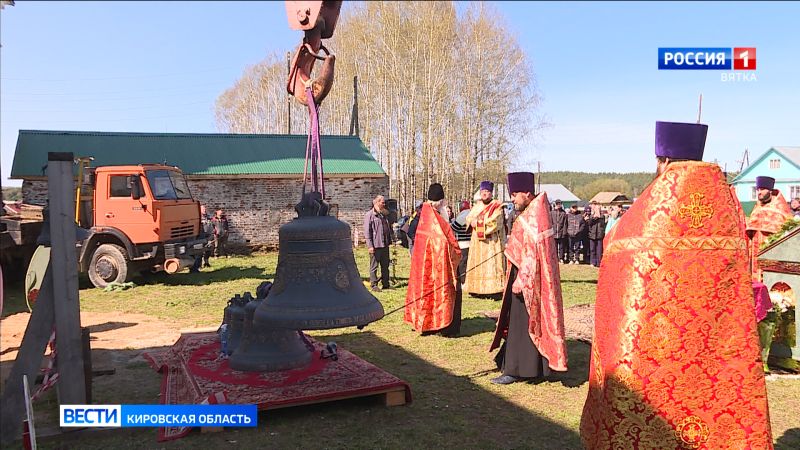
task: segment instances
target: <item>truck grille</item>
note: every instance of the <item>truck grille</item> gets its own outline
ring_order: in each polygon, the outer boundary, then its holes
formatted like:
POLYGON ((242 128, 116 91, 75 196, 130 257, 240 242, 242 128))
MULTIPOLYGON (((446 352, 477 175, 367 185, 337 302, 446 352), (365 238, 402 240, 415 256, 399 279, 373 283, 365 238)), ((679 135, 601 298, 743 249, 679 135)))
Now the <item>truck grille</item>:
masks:
POLYGON ((175 239, 189 237, 193 236, 193 225, 187 225, 185 226, 175 227, 171 228, 170 235, 170 239, 175 239))

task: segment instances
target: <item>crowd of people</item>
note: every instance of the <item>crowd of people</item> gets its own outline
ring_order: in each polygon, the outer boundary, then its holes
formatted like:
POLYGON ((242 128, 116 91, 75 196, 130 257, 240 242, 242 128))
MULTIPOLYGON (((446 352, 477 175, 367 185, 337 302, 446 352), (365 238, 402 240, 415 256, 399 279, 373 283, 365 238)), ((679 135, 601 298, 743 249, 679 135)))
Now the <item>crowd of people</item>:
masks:
POLYGON ((624 213, 623 207, 620 203, 605 207, 593 201, 582 210, 575 203, 565 212, 561 199, 557 199, 553 204, 550 214, 557 246, 557 253, 560 261, 565 264, 590 264, 599 268, 603 253, 603 240, 605 236, 613 227, 624 213))
POLYGON ((718 165, 701 162, 708 126, 695 123, 656 122, 656 177, 626 213, 618 204, 605 209, 595 202, 582 210, 573 205, 566 212, 558 199, 550 205, 546 194, 535 192, 534 174, 525 172, 508 173, 507 184, 514 208, 513 223, 507 220, 502 203, 492 197, 493 183, 482 181, 477 202, 458 204, 458 213, 447 207, 442 186, 434 182, 410 218, 401 225, 407 235, 411 264, 403 318, 416 332, 454 337, 459 335, 462 294, 497 296, 503 300, 490 350, 498 350, 494 359, 501 374, 490 382, 501 385, 533 380, 549 380, 552 373, 568 370, 560 275, 560 264, 588 263, 599 267, 594 330, 589 372, 589 388, 581 420, 581 436, 586 448, 772 448, 765 382, 756 328, 752 281, 759 277, 755 257, 760 244, 778 224, 798 213, 796 204, 788 205, 768 177, 758 177, 759 202, 745 225, 742 209, 718 165))
MULTIPOLYGON (((762 279, 757 257, 763 243, 793 217, 800 220, 800 198, 787 203, 770 177, 757 177, 758 201, 748 220, 718 165, 702 161, 708 126, 694 123, 656 122, 656 177, 630 208, 592 202, 584 208, 573 205, 566 209, 559 198, 551 203, 545 193, 536 192, 533 172, 509 172, 506 181, 513 209, 494 197, 494 182, 483 180, 473 201, 460 201, 455 208, 447 203, 442 184, 430 184, 425 200, 416 203, 413 213, 394 224, 383 195, 376 196, 364 217, 363 232, 370 257, 369 278, 373 292, 392 288, 389 273, 391 245, 398 239, 409 249, 411 260, 403 320, 421 335, 460 336, 463 294, 502 301, 493 339, 489 344, 500 374, 489 381, 498 385, 549 379, 553 373, 568 370, 560 271, 564 264, 590 264, 599 268, 588 390, 580 426, 583 443, 590 449, 626 447, 635 439, 638 448, 698 448, 703 447, 770 448, 771 440, 765 381, 756 328, 753 285, 762 279)), ((225 256, 228 224, 222 209, 209 218, 202 207, 202 225, 212 244, 193 269, 209 266, 208 258, 225 256)))
MULTIPOLYGON (((399 225, 411 253, 411 268, 406 296, 405 321, 422 335, 439 334, 446 337, 456 337, 460 334, 462 297, 465 292, 474 297, 502 300, 500 318, 492 349, 499 348, 495 361, 502 374, 492 379, 493 383, 502 385, 549 375, 551 370, 565 371, 567 366, 560 285, 555 240, 546 239, 552 234, 550 214, 552 209, 545 195, 535 195, 534 174, 526 172, 509 174, 508 184, 512 199, 513 211, 509 211, 501 201, 494 198, 494 183, 488 180, 481 182, 474 203, 459 201, 457 214, 446 204, 444 189, 438 182, 429 186, 426 200, 415 205, 415 211, 399 225), (550 318, 533 334, 529 324, 539 322, 543 315, 550 318)), ((376 237, 387 232, 389 225, 386 221, 375 221, 374 216, 385 216, 377 206, 365 215, 364 229, 371 256, 376 252, 371 244, 376 237)), ((369 280, 377 280, 376 264, 371 264, 369 280)), ((379 195, 372 204, 380 206, 382 199, 379 195)))

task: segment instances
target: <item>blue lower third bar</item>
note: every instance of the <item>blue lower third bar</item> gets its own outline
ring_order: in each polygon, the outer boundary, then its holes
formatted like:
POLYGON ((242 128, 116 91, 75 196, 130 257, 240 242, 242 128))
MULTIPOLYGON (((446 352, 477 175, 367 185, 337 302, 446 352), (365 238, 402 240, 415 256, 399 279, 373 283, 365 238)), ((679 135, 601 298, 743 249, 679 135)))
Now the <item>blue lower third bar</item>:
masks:
POLYGON ((257 427, 257 405, 121 405, 121 427, 257 427))

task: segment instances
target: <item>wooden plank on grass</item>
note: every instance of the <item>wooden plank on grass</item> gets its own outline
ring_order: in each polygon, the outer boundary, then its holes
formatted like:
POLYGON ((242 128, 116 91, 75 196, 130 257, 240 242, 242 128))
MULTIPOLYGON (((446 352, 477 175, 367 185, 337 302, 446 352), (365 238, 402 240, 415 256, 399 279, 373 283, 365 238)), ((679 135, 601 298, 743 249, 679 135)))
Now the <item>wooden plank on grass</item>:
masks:
POLYGON ((371 397, 382 400, 386 407, 398 406, 406 404, 405 390, 405 386, 395 386, 386 389, 352 394, 334 395, 324 397, 311 400, 302 400, 290 403, 274 404, 268 404, 262 410, 271 410, 323 403, 360 398, 371 397))
POLYGON ((397 406, 401 406, 406 404, 406 396, 405 389, 401 388, 400 390, 388 392, 385 395, 384 400, 385 406, 390 407, 397 406))
POLYGON ((72 153, 57 153, 49 152, 47 172, 48 178, 50 232, 52 244, 51 257, 51 266, 53 270, 53 286, 56 297, 54 304, 57 335, 57 364, 59 372, 58 392, 60 404, 86 404, 87 398, 84 372, 83 349, 81 334, 76 247, 75 203, 72 153))

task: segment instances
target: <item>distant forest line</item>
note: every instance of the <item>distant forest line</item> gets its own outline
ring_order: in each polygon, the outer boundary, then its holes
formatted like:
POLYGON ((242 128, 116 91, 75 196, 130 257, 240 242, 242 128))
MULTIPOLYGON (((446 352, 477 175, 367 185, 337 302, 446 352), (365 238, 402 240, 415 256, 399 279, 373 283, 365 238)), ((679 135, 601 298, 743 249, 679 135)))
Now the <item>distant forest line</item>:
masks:
MULTIPOLYGON (((655 172, 645 172, 623 173, 610 172, 594 173, 566 171, 557 171, 553 172, 541 172, 541 184, 561 184, 582 200, 588 201, 599 192, 620 192, 632 199, 636 197, 648 186, 655 176, 655 172)), ((732 180, 737 175, 728 173, 728 181, 732 180)))

